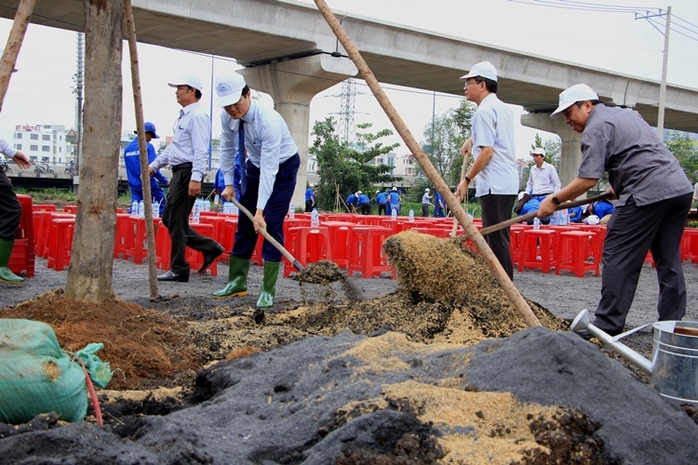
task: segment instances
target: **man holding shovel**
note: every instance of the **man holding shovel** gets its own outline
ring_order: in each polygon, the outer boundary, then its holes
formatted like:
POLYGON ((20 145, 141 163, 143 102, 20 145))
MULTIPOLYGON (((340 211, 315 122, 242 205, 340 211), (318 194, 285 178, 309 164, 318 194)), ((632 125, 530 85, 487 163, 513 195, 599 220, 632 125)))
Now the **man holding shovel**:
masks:
MULTIPOLYGON (((220 163, 226 186, 221 195, 227 200, 234 199, 234 164, 236 151, 240 150, 241 166, 241 191, 240 204, 255 215, 252 221, 245 215, 240 215, 230 258, 229 278, 226 286, 213 294, 216 299, 247 295, 247 279, 251 258, 260 228, 264 228, 270 236, 283 246, 283 224, 294 192, 300 161, 297 147, 290 134, 287 124, 278 112, 261 106, 251 98, 251 92, 243 77, 236 72, 216 78, 217 104, 224 109, 221 114, 220 163)), ((256 307, 260 309, 272 307, 282 253, 270 241, 264 240, 262 252, 264 270, 262 285, 256 307)))
MULTIPOLYGON (((456 196, 461 202, 466 196, 469 185, 477 175, 476 195, 480 199, 483 227, 493 225, 511 218, 511 213, 517 197, 519 184, 517 167, 515 158, 514 125, 513 111, 497 98, 497 71, 490 62, 485 61, 475 64, 470 72, 459 79, 465 83, 464 88, 465 98, 478 106, 472 121, 472 150, 475 161, 457 188, 456 196)), ((486 235, 485 239, 509 277, 513 280, 513 266, 510 250, 510 233, 508 227, 486 235)))
POLYGON ((594 325, 614 337, 623 332, 626 317, 632 303, 643 263, 648 250, 652 252, 656 267, 659 285, 658 310, 659 320, 679 320, 684 316, 686 304, 686 292, 679 247, 691 202, 692 186, 677 160, 637 112, 625 109, 608 107, 600 102, 597 94, 586 84, 577 84, 560 93, 558 108, 550 116, 562 115, 568 125, 581 134, 582 159, 577 178, 541 202, 538 212, 540 218, 550 215, 561 202, 576 198, 595 186, 606 170, 613 191, 618 198, 616 209, 608 223, 602 257, 603 264, 601 299, 595 312, 594 325))

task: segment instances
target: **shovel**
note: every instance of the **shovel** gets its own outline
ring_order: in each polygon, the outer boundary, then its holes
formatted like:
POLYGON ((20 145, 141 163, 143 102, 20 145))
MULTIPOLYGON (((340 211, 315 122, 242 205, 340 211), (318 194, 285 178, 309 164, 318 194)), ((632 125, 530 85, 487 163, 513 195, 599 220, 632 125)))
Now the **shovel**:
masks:
MULTIPOLYGON (((265 228, 260 227, 259 231, 265 239, 275 247, 299 272, 304 270, 305 268, 294 256, 267 232, 265 228)), ((231 197, 231 202, 253 222, 254 218, 250 211, 243 206, 233 197, 231 197)))
MULTIPOLYGON (((489 233, 503 229, 512 225, 532 219, 536 217, 538 213, 537 211, 518 216, 505 221, 483 228, 479 231, 481 235, 485 235, 489 233)), ((562 203, 556 206, 555 210, 567 209, 599 201, 601 200, 613 198, 614 194, 610 192, 607 192, 602 194, 585 199, 562 203)))

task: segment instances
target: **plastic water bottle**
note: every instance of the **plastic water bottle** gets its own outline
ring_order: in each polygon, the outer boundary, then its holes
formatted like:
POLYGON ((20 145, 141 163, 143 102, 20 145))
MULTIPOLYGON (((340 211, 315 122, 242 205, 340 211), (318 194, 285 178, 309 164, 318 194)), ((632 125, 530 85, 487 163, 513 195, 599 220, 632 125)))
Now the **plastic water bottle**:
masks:
POLYGON ((391 210, 391 220, 396 220, 397 218, 397 210, 393 208, 391 210))
POLYGON ((562 225, 568 225, 569 223, 568 210, 566 209, 564 209, 560 211, 560 220, 559 224, 562 225))
POLYGON ((218 194, 217 193, 214 197, 214 205, 217 206, 219 205, 220 201, 220 195, 218 194))
POLYGON ((152 203, 152 217, 155 218, 159 218, 159 216, 160 202, 154 200, 152 203))
POLYGON ((202 206, 202 211, 207 212, 208 212, 211 210, 211 206, 210 201, 206 200, 207 199, 203 199, 201 200, 202 206))
POLYGON ((533 221, 533 229, 535 230, 539 230, 541 225, 541 222, 539 218, 537 217, 535 217, 533 221))
POLYGON ((409 212, 409 221, 412 222, 414 221, 414 213, 413 209, 410 209, 409 212))
POLYGON ((144 203, 142 199, 138 204, 138 208, 137 212, 138 216, 143 217, 145 216, 144 205, 144 203))
POLYGON ((289 215, 288 213, 289 219, 294 219, 295 217, 295 208, 294 204, 290 204, 289 209, 289 215))
POLYGON ((314 208, 311 213, 311 227, 318 227, 319 225, 319 214, 316 208, 314 208))
POLYGON ((197 199, 195 202, 192 213, 192 223, 197 225, 200 221, 200 201, 197 199))
POLYGON ((131 205, 130 215, 138 215, 138 210, 139 206, 138 202, 134 200, 131 205))
POLYGON ((555 211, 551 216, 550 220, 549 225, 559 225, 560 223, 560 213, 559 211, 555 211))

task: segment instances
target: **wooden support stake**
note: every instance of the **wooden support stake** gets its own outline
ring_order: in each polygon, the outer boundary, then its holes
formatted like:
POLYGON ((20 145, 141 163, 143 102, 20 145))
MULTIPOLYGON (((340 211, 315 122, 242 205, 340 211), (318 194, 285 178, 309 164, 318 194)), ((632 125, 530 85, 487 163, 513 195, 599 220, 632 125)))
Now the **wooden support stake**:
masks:
POLYGON ((144 202, 145 225, 147 240, 150 293, 151 300, 159 298, 156 264, 154 231, 152 217, 152 200, 149 167, 144 126, 143 109, 135 25, 131 0, 124 0, 124 26, 127 32, 131 63, 131 72, 137 130, 138 131, 141 172, 141 178, 144 202))

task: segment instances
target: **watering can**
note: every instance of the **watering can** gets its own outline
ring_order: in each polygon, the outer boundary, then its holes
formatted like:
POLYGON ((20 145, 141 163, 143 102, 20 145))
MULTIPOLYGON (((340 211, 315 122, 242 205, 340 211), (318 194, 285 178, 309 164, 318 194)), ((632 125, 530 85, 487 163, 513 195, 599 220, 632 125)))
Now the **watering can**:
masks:
POLYGON ((652 386, 659 391, 660 395, 668 399, 681 402, 687 402, 698 406, 698 322, 664 321, 643 325, 616 336, 611 336, 591 323, 588 310, 584 309, 576 316, 571 326, 571 331, 586 330, 623 357, 649 375, 651 379, 652 386), (653 348, 651 361, 624 345, 620 340, 650 325, 653 327, 653 348))

